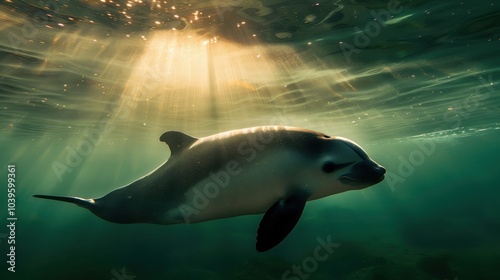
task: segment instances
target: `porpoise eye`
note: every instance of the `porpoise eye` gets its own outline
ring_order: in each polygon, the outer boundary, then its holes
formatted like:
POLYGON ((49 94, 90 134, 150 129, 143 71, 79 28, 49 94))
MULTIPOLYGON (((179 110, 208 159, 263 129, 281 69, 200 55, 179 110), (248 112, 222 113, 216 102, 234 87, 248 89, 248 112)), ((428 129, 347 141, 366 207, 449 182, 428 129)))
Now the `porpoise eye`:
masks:
POLYGON ((352 162, 347 162, 339 164, 333 163, 335 162, 328 161, 323 164, 322 169, 325 173, 331 173, 337 170, 341 169, 350 165, 354 163, 352 162))
POLYGON ((336 164, 332 162, 326 162, 322 167, 323 172, 328 173, 332 173, 336 168, 336 164))

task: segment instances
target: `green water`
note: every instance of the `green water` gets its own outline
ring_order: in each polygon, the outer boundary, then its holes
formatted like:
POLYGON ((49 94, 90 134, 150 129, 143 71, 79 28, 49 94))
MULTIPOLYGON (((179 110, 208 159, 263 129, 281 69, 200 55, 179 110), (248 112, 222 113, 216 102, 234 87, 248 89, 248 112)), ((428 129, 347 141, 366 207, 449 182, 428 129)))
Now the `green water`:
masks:
POLYGON ((499 279, 500 219, 498 180, 500 145, 500 98, 498 93, 500 34, 500 9, 494 1, 454 1, 443 3, 420 1, 277 1, 142 1, 61 1, 7 1, 0 3, 0 149, 2 226, 0 230, 1 279, 339 279, 499 279), (298 224, 282 243, 264 254, 255 251, 255 238, 261 215, 239 217, 196 224, 165 226, 141 224, 121 225, 103 221, 84 209, 71 205, 32 198, 34 194, 73 195, 92 199, 101 196, 150 172, 170 157, 169 147, 157 140, 164 131, 177 130, 201 137, 228 130, 261 125, 287 125, 307 128, 352 139, 388 171, 384 181, 372 187, 328 197, 308 203, 298 224), (15 232, 8 229, 8 165, 15 165, 15 232), (15 272, 8 271, 11 245, 10 233, 15 237, 15 272), (321 247, 326 242, 336 247, 321 247))

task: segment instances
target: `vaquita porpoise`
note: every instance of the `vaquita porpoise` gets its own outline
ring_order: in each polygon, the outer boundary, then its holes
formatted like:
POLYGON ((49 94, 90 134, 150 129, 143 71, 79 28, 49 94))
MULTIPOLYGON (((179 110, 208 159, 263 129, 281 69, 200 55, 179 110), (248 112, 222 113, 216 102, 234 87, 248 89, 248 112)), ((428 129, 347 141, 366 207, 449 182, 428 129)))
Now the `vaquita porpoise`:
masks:
POLYGON ((346 191, 362 189, 380 182, 384 179, 385 169, 371 159, 361 147, 352 141, 345 138, 329 136, 319 132, 301 128, 278 126, 263 126, 225 132, 202 138, 196 138, 177 131, 167 131, 159 139, 170 147, 171 155, 167 161, 145 176, 100 198, 90 199, 62 196, 36 195, 34 197, 70 202, 87 209, 102 219, 117 223, 141 223, 164 224, 194 223, 243 215, 265 213, 258 227, 256 249, 261 252, 268 250, 280 243, 292 230, 302 214, 306 202, 346 191))

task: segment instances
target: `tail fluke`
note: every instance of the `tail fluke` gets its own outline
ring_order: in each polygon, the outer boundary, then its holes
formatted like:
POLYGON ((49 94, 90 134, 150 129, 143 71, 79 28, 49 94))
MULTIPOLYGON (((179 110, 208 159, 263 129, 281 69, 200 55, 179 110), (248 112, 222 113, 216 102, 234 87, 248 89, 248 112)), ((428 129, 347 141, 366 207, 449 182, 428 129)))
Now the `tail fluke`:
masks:
POLYGON ((123 211, 116 211, 113 204, 111 207, 107 207, 105 202, 106 197, 104 197, 93 199, 86 199, 78 197, 63 196, 41 195, 32 195, 37 198, 67 202, 75 204, 88 210, 100 218, 110 222, 125 224, 143 222, 142 216, 140 216, 141 212, 125 207, 123 211), (134 216, 139 214, 138 218, 134 216))
POLYGON ((91 208, 95 203, 96 202, 92 199, 85 199, 77 197, 61 196, 41 195, 34 195, 34 197, 39 198, 54 200, 72 203, 82 207, 90 210, 91 208))

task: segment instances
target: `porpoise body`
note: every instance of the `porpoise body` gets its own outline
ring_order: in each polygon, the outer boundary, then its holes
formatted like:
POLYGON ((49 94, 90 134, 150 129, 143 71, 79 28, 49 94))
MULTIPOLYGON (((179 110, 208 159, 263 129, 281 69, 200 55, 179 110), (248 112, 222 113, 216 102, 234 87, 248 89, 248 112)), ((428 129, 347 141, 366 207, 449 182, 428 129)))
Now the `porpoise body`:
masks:
POLYGON ((70 202, 87 209, 102 219, 117 223, 142 223, 165 224, 194 223, 237 216, 266 213, 259 225, 256 247, 258 251, 266 251, 280 243, 293 228, 299 219, 306 203, 308 201, 351 190, 359 190, 383 181, 385 169, 369 158, 365 151, 352 141, 341 137, 331 137, 325 134, 307 129, 281 126, 263 126, 225 132, 202 138, 196 138, 177 131, 169 131, 160 136, 160 140, 169 146, 171 154, 168 160, 150 173, 127 185, 117 189, 100 198, 86 199, 75 197, 43 195, 36 195, 34 197, 70 202))

